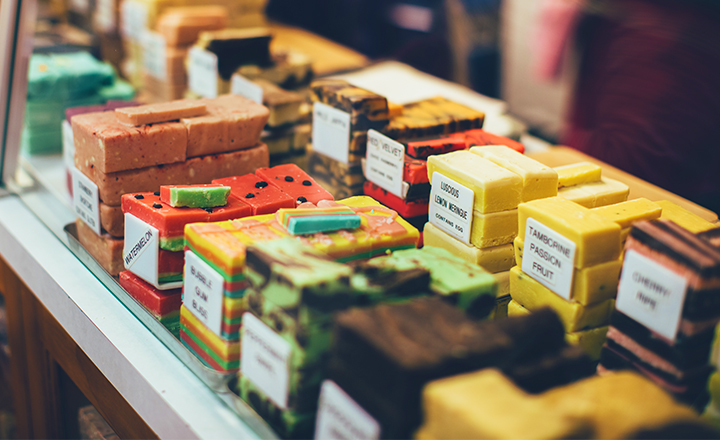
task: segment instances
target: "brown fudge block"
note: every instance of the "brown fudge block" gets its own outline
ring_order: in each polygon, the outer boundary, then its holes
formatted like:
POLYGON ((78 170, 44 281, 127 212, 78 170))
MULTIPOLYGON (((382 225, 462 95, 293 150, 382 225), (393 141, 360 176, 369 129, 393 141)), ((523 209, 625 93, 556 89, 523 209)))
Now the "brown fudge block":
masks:
POLYGON ((78 238, 81 244, 92 257, 109 273, 114 276, 119 274, 124 268, 122 256, 124 241, 122 238, 114 238, 107 234, 99 236, 88 226, 81 219, 76 219, 76 223, 78 238))
POLYGON ((134 126, 140 126, 165 122, 205 115, 206 111, 206 106, 204 102, 200 102, 197 100, 185 99, 162 103, 120 108, 115 110, 116 117, 122 123, 134 126))
POLYGON ((133 192, 149 192, 158 191, 161 185, 182 184, 193 184, 208 183, 215 179, 251 173, 261 167, 267 167, 269 163, 269 155, 267 146, 263 143, 258 143, 254 147, 221 154, 214 154, 193 158, 182 162, 108 174, 100 172, 97 168, 76 164, 79 170, 98 185, 100 201, 111 206, 120 206, 122 194, 133 192))
POLYGON ((174 84, 179 84, 181 81, 187 85, 187 69, 185 64, 188 50, 185 48, 166 48, 166 69, 167 81, 174 84))
POLYGON ((266 80, 261 79, 253 81, 263 89, 263 104, 269 109, 270 115, 267 123, 269 127, 277 127, 297 121, 300 117, 300 107, 305 102, 305 98, 301 95, 295 92, 285 90, 266 80))
POLYGON ((222 6, 217 6, 206 5, 202 6, 193 6, 168 8, 159 19, 156 25, 158 32, 163 35, 166 41, 169 46, 176 46, 192 44, 197 40, 199 33, 205 31, 218 30, 227 27, 228 21, 228 9, 222 6))
POLYGON ((188 139, 187 156, 193 157, 236 150, 251 147, 259 141, 261 133, 269 117, 269 111, 266 107, 239 95, 224 95, 214 99, 203 99, 208 111, 206 115, 194 118, 186 118, 181 120, 187 129, 188 139))
POLYGON ((180 78, 168 79, 167 81, 159 80, 148 74, 144 75, 145 92, 144 97, 147 97, 146 102, 165 102, 183 98, 187 89, 187 78, 180 78))
POLYGON ((124 219, 121 206, 111 206, 104 203, 99 203, 100 211, 100 223, 103 230, 113 237, 124 237, 124 219))
POLYGON ((103 173, 111 173, 142 168, 157 165, 181 162, 186 159, 187 141, 187 131, 182 123, 174 122, 137 127, 131 127, 120 122, 113 111, 75 115, 71 120, 75 145, 75 163, 78 168, 91 168, 103 173))

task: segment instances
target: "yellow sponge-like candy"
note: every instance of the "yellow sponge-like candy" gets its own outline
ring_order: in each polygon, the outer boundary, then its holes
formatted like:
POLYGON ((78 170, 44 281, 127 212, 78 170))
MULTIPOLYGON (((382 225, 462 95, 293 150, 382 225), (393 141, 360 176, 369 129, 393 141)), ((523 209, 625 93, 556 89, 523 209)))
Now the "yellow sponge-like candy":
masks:
POLYGON ((600 207, 593 208, 592 211, 603 216, 608 219, 617 223, 623 229, 629 228, 634 223, 640 221, 657 219, 661 217, 662 207, 656 203, 644 198, 640 198, 632 200, 600 207))
POLYGON ((424 225, 423 237, 424 245, 434 247, 442 248, 471 263, 481 266, 489 272, 492 273, 507 271, 515 264, 514 257, 513 245, 509 243, 491 247, 479 248, 472 245, 468 245, 456 239, 428 222, 424 225))
POLYGON ((579 204, 587 208, 593 208, 626 201, 629 193, 629 187, 623 183, 613 179, 604 177, 598 182, 594 182, 568 187, 558 189, 558 196, 579 204))
POLYGON ((669 201, 657 201, 656 203, 662 207, 662 213, 660 218, 670 220, 683 227, 693 233, 699 233, 716 227, 716 225, 679 206, 676 204, 669 201))
POLYGON ((593 182, 601 181, 601 167, 595 164, 588 162, 579 162, 579 163, 557 167, 554 168, 558 175, 558 187, 560 188, 573 186, 593 182))

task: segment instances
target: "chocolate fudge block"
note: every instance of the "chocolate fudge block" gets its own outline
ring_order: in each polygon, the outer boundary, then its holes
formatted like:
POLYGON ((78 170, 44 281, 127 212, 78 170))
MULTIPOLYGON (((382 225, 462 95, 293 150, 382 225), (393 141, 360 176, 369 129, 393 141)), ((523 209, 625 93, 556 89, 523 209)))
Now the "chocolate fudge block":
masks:
POLYGON ((78 168, 93 168, 102 173, 112 173, 186 161, 188 134, 182 123, 174 122, 136 127, 132 127, 122 123, 113 111, 77 115, 71 119, 75 148, 75 163, 78 168))
POLYGON ((235 72, 250 80, 263 79, 271 82, 285 89, 294 90, 305 86, 309 84, 313 77, 312 60, 305 54, 284 49, 279 49, 276 45, 271 52, 272 65, 267 67, 263 67, 256 65, 244 65, 239 67, 235 72))
POLYGON ((481 128, 485 117, 484 113, 469 108, 444 98, 438 97, 409 104, 404 106, 402 115, 392 118, 386 127, 381 132, 393 139, 402 141, 453 133, 459 131, 464 131, 477 128, 481 128))
POLYGON ((263 92, 263 96, 262 103, 269 109, 270 113, 267 123, 269 127, 277 127, 295 122, 301 117, 300 109, 305 100, 303 96, 298 93, 282 89, 276 85, 266 80, 259 79, 254 81, 257 85, 261 87, 263 92))
POLYGON ((221 30, 201 32, 195 44, 218 56, 218 75, 224 80, 229 80, 237 68, 243 65, 252 64, 264 67, 270 66, 272 62, 269 47, 272 36, 269 30, 265 28, 255 28, 241 29, 230 28, 221 30))
POLYGON ((387 125, 389 118, 389 113, 387 99, 382 96, 364 89, 354 86, 343 80, 328 80, 315 80, 311 85, 311 96, 314 102, 320 102, 349 113, 351 117, 352 131, 366 131, 370 129, 381 130, 387 125))
POLYGON ((111 275, 115 276, 124 270, 124 265, 122 255, 124 240, 112 237, 108 234, 98 235, 80 219, 76 219, 75 223, 77 228, 78 239, 81 244, 94 259, 111 275))
POLYGON ((313 177, 318 176, 327 180, 332 180, 349 187, 361 186, 366 181, 362 172, 362 167, 360 162, 345 164, 337 161, 317 152, 310 150, 308 154, 308 171, 313 177))
POLYGON ((534 359, 514 362, 503 369, 503 372, 521 388, 530 393, 541 393, 555 387, 571 383, 583 378, 595 375, 595 364, 585 351, 578 346, 566 345, 558 351, 550 352, 534 359))
POLYGON ((714 247, 720 248, 720 228, 715 228, 700 233, 697 235, 701 238, 711 243, 714 247))

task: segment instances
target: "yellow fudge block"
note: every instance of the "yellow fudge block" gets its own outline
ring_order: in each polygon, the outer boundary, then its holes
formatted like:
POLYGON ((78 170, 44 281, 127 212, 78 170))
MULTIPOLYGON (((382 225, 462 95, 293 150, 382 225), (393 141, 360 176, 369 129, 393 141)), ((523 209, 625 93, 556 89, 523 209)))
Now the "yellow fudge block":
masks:
POLYGON ((501 272, 495 273, 493 275, 497 282, 498 286, 498 290, 496 296, 498 298, 504 297, 510 295, 510 286, 509 277, 510 275, 509 270, 501 272))
POLYGON ((621 230, 621 242, 623 245, 624 247, 624 244, 630 232, 631 228, 626 228, 621 230))
POLYGON ((699 233, 716 227, 716 225, 706 220, 687 210, 672 202, 663 200, 654 202, 662 207, 661 219, 670 220, 683 227, 693 233, 699 233))
POLYGON ((570 187, 573 186, 593 182, 597 182, 601 180, 601 167, 595 164, 588 162, 581 162, 577 163, 553 168, 558 173, 558 188, 570 187))
POLYGON ((471 245, 468 245, 456 239, 428 222, 425 224, 423 238, 425 246, 430 246, 444 249, 469 262, 481 266, 489 272, 493 273, 507 271, 515 264, 513 247, 511 243, 481 249, 471 245))
POLYGON ((584 329, 603 326, 609 323, 610 315, 614 308, 615 301, 612 299, 586 306, 574 301, 567 301, 527 275, 517 266, 510 270, 510 286, 512 298, 531 312, 542 307, 550 307, 557 313, 564 325, 567 332, 573 332, 584 329))
POLYGON ((504 244, 510 244, 517 235, 518 232, 517 209, 484 214, 474 209, 473 220, 471 230, 470 242, 476 247, 481 249, 500 246, 504 244))
MULTIPOLYGON (((585 305, 598 303, 610 299, 615 298, 619 282, 619 278, 623 261, 620 257, 619 259, 580 269, 574 269, 572 286, 571 291, 571 299, 585 305)), ((518 237, 514 240, 515 252, 515 257, 518 268, 522 268, 523 249, 524 245, 523 240, 518 237)))
POLYGON ((623 183, 613 179, 604 177, 598 182, 594 182, 558 189, 558 196, 579 204, 587 208, 592 208, 614 204, 626 201, 629 193, 629 187, 623 183))
POLYGON ((516 317, 528 315, 530 314, 530 311, 521 305, 515 300, 511 300, 508 304, 508 317, 516 317))
POLYGON ((606 340, 606 336, 609 326, 603 326, 601 327, 593 328, 565 334, 565 339, 569 344, 576 345, 583 349, 593 360, 599 360, 602 347, 606 340))
POLYGON ((506 296, 496 298, 496 303, 494 308, 488 316, 490 320, 508 318, 508 305, 511 301, 510 295, 504 295, 506 296))
POLYGON ((559 197, 553 197, 522 203, 518 208, 519 231, 518 235, 524 242, 527 219, 532 218, 547 227, 576 244, 575 260, 574 264, 576 268, 582 268, 618 259, 620 255, 620 226, 616 223, 577 204, 559 197))
POLYGON ((662 209, 660 205, 644 198, 640 198, 632 200, 600 207, 593 208, 592 211, 603 216, 608 219, 617 223, 623 229, 629 228, 635 222, 646 220, 653 220, 661 217, 662 209))
POLYGON ((556 196, 558 188, 558 175, 555 170, 508 147, 503 145, 493 145, 494 146, 471 147, 470 152, 476 154, 497 164, 521 176, 523 181, 523 185, 521 201, 525 202, 537 199, 556 196))
POLYGON ((515 209, 521 201, 521 197, 523 186, 522 177, 490 161, 468 151, 464 150, 445 154, 429 156, 427 164, 428 174, 431 183, 434 172, 437 172, 474 191, 474 210, 484 214, 489 213, 515 209))

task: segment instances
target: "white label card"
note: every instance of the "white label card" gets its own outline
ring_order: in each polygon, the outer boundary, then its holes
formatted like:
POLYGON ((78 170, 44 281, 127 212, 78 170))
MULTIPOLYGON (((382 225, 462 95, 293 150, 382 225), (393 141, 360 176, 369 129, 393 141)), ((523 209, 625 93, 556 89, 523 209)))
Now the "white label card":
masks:
POLYGON ((191 251, 187 250, 185 254, 184 281, 183 290, 183 304, 204 324, 217 335, 221 337, 221 332, 223 308, 223 279, 221 275, 191 251))
POLYGON ((96 7, 93 18, 94 27, 98 30, 105 33, 112 33, 116 30, 115 0, 96 0, 96 7))
POLYGON ((241 361, 240 368, 241 373, 251 381, 277 405, 282 409, 286 409, 287 405, 289 386, 289 365, 291 353, 291 345, 251 313, 245 312, 242 319, 241 361))
POLYGON ((465 243, 470 245, 470 238, 473 215, 474 191, 435 171, 432 176, 429 212, 429 221, 440 229, 465 243))
POLYGON ((97 185, 81 172, 74 167, 71 167, 73 195, 73 207, 77 217, 84 221, 87 225, 91 227, 96 234, 101 235, 98 188, 97 185))
POLYGON ((382 188, 403 199, 403 170, 405 151, 405 146, 376 131, 371 129, 368 133, 366 160, 366 178, 382 188))
POLYGON ((262 104, 263 102, 263 90, 260 85, 256 84, 239 74, 234 74, 231 79, 231 93, 233 94, 240 95, 252 100, 257 103, 262 104))
POLYGON ((342 163, 347 164, 349 159, 349 152, 351 121, 351 117, 349 113, 334 108, 322 103, 315 102, 313 107, 312 134, 312 145, 314 150, 342 163))
POLYGON ((137 42, 141 40, 143 32, 147 29, 148 17, 148 11, 146 6, 138 1, 126 0, 121 3, 121 34, 132 41, 137 42))
MULTIPOLYGON (((160 286, 159 283, 158 264, 159 254, 159 233, 157 229, 129 213, 124 213, 124 237, 123 260, 125 268, 144 280, 157 288, 162 290, 171 288, 166 285, 160 286)), ((176 287, 175 283, 169 283, 176 287)))
POLYGON ((63 120, 62 123, 63 157, 65 165, 68 170, 75 168, 74 161, 75 148, 74 147, 74 138, 72 129, 71 125, 67 120, 63 120))
POLYGON ((616 305, 617 310, 671 341, 675 340, 680 322, 687 289, 687 279, 633 250, 628 250, 625 255, 617 294, 616 305))
POLYGON ((167 63, 166 40, 161 34, 149 30, 145 30, 142 37, 143 51, 143 58, 145 71, 152 76, 161 80, 167 80, 167 63))
POLYGON ((215 54, 198 47, 193 46, 189 51, 188 56, 188 78, 190 90, 205 98, 216 98, 218 86, 218 60, 215 54))
POLYGON ((528 218, 526 225, 522 265, 522 270, 536 280, 566 300, 570 300, 572 289, 576 247, 575 243, 532 218, 528 218))
POLYGON ((322 385, 316 422, 315 440, 336 439, 354 439, 375 440, 380 438, 380 424, 361 407, 334 382, 330 380, 325 380, 322 385))

